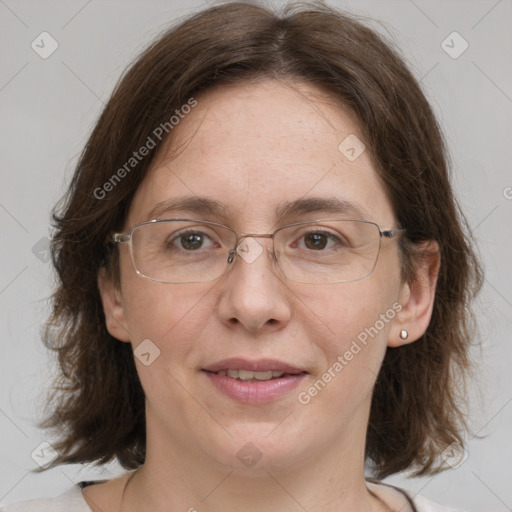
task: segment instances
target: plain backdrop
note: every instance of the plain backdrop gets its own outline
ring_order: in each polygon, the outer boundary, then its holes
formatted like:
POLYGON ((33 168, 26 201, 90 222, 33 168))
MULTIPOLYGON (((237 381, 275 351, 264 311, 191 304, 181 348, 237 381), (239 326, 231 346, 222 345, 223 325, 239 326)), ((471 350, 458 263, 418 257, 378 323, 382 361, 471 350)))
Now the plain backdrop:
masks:
MULTIPOLYGON (((48 311, 48 299, 53 286, 53 274, 46 249, 50 228, 50 211, 67 186, 79 153, 120 74, 145 45, 173 22, 209 4, 197 1, 30 1, 0 0, 0 109, 1 184, 0 193, 1 250, 0 299, 1 308, 0 473, 0 501, 5 504, 20 500, 57 495, 82 479, 114 476, 120 469, 114 464, 102 469, 67 465, 38 475, 29 471, 37 466, 30 454, 49 438, 34 426, 55 367, 40 340, 40 331, 48 311), (51 45, 58 46, 50 56, 51 45)), ((512 311, 511 243, 512 205, 512 129, 511 0, 358 0, 328 3, 376 20, 369 24, 389 36, 401 50, 421 83, 442 124, 451 153, 454 186, 479 246, 487 274, 478 307, 481 348, 474 351, 479 376, 471 388, 473 435, 468 444, 468 458, 462 465, 438 476, 411 480, 399 474, 388 481, 420 493, 438 502, 473 512, 498 512, 512 510, 512 444, 509 439, 512 425, 511 343, 512 311)))

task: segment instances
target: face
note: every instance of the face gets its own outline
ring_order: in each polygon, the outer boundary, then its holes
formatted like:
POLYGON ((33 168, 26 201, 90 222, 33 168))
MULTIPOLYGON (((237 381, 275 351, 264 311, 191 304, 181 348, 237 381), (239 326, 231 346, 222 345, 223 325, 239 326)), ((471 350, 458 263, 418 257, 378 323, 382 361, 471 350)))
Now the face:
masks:
MULTIPOLYGON (((397 242, 384 239, 374 272, 364 280, 333 284, 303 284, 284 279, 272 259, 270 239, 260 238, 261 253, 251 262, 238 256, 228 272, 210 283, 161 284, 135 274, 127 244, 120 244, 121 289, 101 288, 110 332, 118 339, 132 343, 134 350, 145 339, 153 360, 148 366, 135 359, 147 402, 148 449, 174 455, 182 450, 198 458, 244 470, 244 455, 264 457, 266 467, 304 464, 314 455, 334 453, 349 460, 362 459, 372 389, 390 337, 396 337, 398 311, 407 286, 401 280, 397 242), (213 373, 226 368, 259 371, 285 371, 282 376, 266 382, 244 381, 213 373)), ((396 226, 393 210, 366 150, 355 160, 347 158, 337 147, 351 134, 364 138, 350 113, 312 86, 265 82, 212 89, 198 98, 198 105, 176 126, 171 150, 180 147, 177 153, 162 152, 132 201, 125 228, 153 218, 188 218, 223 223, 239 233, 270 233, 283 225, 301 221, 349 217, 372 221, 385 230, 396 226), (285 218, 276 217, 277 207, 308 198, 335 199, 352 205, 354 210, 299 212, 285 218), (157 205, 187 197, 204 198, 223 204, 222 213, 180 209, 152 212, 157 205)))

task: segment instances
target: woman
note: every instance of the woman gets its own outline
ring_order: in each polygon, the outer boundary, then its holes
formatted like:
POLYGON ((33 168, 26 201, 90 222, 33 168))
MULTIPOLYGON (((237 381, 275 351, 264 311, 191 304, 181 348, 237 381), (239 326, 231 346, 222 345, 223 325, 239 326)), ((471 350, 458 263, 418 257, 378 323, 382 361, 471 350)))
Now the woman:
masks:
POLYGON ((231 3, 203 11, 169 31, 139 57, 117 86, 86 145, 61 211, 55 214, 54 261, 60 281, 46 335, 47 344, 57 351, 62 372, 50 402, 55 408, 42 426, 59 431, 54 465, 81 462, 104 463, 116 458, 129 472, 110 481, 81 483, 59 498, 10 506, 5 510, 140 511, 176 510, 443 511, 450 510, 365 477, 365 468, 378 479, 405 470, 431 475, 445 468, 443 451, 463 445, 461 390, 457 386, 468 367, 471 316, 466 307, 481 283, 480 268, 464 234, 463 223, 451 190, 443 140, 429 104, 402 60, 377 34, 355 20, 321 4, 289 8, 280 16, 260 6, 231 3))

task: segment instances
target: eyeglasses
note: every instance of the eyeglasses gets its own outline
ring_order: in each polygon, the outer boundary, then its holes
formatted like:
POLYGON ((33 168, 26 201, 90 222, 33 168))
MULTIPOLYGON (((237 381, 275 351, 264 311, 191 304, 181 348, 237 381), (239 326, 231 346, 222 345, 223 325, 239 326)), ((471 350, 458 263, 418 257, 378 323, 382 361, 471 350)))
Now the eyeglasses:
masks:
POLYGON ((186 219, 157 219, 135 225, 126 233, 113 233, 113 241, 118 244, 128 243, 132 260, 136 273, 145 278, 162 283, 195 283, 212 281, 225 274, 239 256, 248 263, 252 263, 264 250, 255 238, 269 238, 273 240, 272 260, 284 277, 292 281, 311 284, 352 282, 363 279, 371 275, 375 267, 383 238, 392 239, 402 234, 406 230, 400 229, 381 230, 376 223, 368 221, 327 219, 293 223, 279 228, 272 234, 238 234, 229 227, 215 222, 186 219))

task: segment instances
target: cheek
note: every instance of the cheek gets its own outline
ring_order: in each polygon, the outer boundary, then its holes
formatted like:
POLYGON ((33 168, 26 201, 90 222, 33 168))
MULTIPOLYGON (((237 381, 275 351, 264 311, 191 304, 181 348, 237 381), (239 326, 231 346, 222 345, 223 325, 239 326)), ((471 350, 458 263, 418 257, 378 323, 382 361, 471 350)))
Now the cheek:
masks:
POLYGON ((388 334, 399 307, 396 301, 398 290, 381 282, 378 275, 374 274, 368 279, 358 282, 335 285, 329 290, 318 289, 302 293, 302 297, 308 308, 310 316, 301 323, 308 337, 323 353, 323 360, 327 369, 331 368, 342 359, 343 370, 337 365, 338 373, 350 374, 356 380, 362 369, 369 369, 373 372, 377 373, 386 349, 388 334))
POLYGON ((155 400, 171 399, 178 407, 185 408, 190 405, 188 395, 177 382, 184 382, 189 376, 190 370, 195 370, 199 340, 208 332, 207 324, 212 314, 212 306, 209 300, 209 289, 205 289, 204 283, 193 287, 186 285, 167 285, 137 278, 139 282, 135 281, 131 290, 127 282, 127 294, 130 298, 126 306, 127 316, 138 374, 148 402, 153 403, 155 409, 160 409, 155 400), (146 353, 151 353, 145 362, 141 356, 146 353))
MULTIPOLYGON (((307 331, 308 338, 316 344, 318 351, 322 353, 322 365, 314 376, 301 391, 297 398, 300 404, 307 405, 306 412, 314 416, 323 415, 335 420, 333 424, 348 422, 363 404, 369 405, 373 388, 386 350, 388 333, 396 313, 393 297, 389 290, 384 292, 370 280, 340 285, 336 293, 310 295, 306 301, 324 325, 323 334, 328 331, 329 335, 319 336, 320 331, 314 328, 307 331)), ((312 324, 304 320, 305 329, 312 324)))
MULTIPOLYGON (((379 319, 381 314, 385 314, 392 306, 398 294, 396 290, 379 285, 378 279, 372 279, 373 276, 365 280, 349 283, 334 285, 329 289, 322 289, 318 287, 309 291, 305 290, 301 291, 301 298, 308 307, 309 311, 309 321, 302 322, 305 327, 312 326, 311 337, 320 334, 318 327, 319 323, 323 325, 322 338, 327 331, 330 335, 329 337, 331 345, 335 339, 342 349, 342 344, 350 339, 355 339, 359 334, 375 324, 379 319)), ((379 321, 377 329, 387 331, 388 321, 383 327, 379 321)))
POLYGON ((187 351, 194 340, 203 329, 211 315, 212 306, 209 299, 211 289, 213 285, 209 283, 185 284, 167 284, 151 281, 137 275, 131 266, 131 262, 127 261, 121 268, 124 312, 130 335, 134 348, 143 340, 149 339, 159 347, 163 355, 169 351, 169 343, 172 343, 172 353, 187 351))

